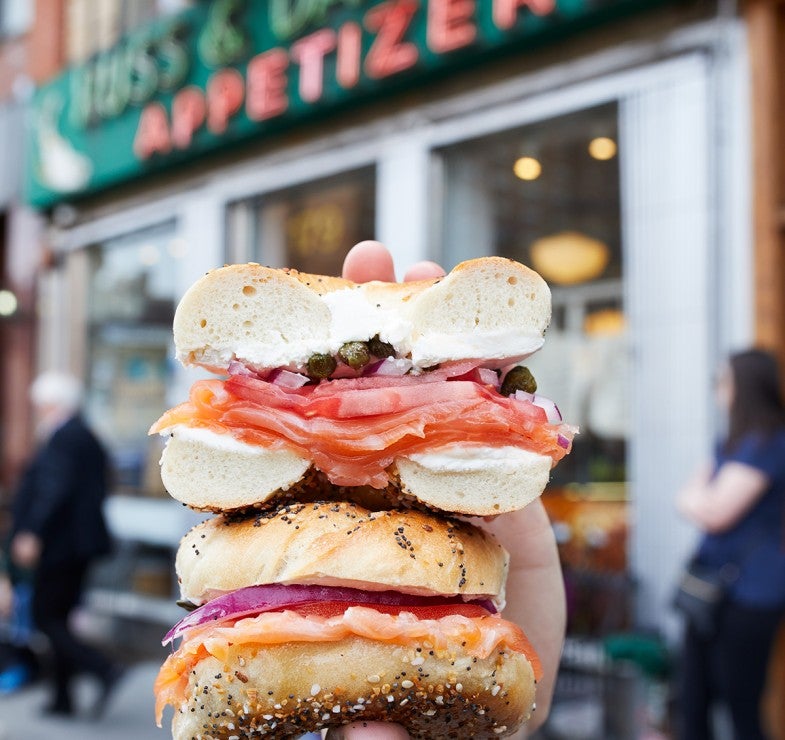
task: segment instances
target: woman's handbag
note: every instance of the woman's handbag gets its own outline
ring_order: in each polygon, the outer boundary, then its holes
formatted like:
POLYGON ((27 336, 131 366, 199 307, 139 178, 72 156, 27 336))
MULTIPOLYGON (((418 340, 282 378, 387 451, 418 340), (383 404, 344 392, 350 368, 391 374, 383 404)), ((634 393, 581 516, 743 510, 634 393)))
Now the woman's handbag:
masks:
POLYGON ((705 565, 693 559, 685 567, 680 577, 672 605, 685 616, 691 626, 702 636, 711 637, 716 633, 720 613, 730 588, 739 576, 739 568, 734 564, 728 563, 718 568, 705 565))

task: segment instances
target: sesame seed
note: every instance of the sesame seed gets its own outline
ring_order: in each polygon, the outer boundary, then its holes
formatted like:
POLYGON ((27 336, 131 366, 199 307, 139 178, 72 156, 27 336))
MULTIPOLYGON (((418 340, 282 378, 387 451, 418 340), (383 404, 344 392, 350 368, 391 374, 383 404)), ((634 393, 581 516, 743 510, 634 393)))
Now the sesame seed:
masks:
POLYGON ((406 680, 402 681, 401 686, 405 689, 409 689, 413 687, 414 683, 410 680, 406 680))
POLYGON ((507 731, 507 727, 508 726, 504 725, 503 726, 497 727, 493 729, 494 733, 501 735, 502 734, 507 731))
POLYGON ((394 696, 390 694, 386 697, 388 702, 390 703, 394 702, 394 696))
POLYGON ((501 686, 497 684, 492 688, 491 692, 492 696, 496 696, 499 692, 501 688, 501 686))
POLYGON ((417 656, 411 660, 411 665, 415 666, 423 664, 425 661, 424 657, 420 655, 417 656))
POLYGON ((311 695, 311 696, 315 696, 320 692, 321 688, 319 684, 313 684, 310 691, 311 695))
POLYGON ((330 714, 328 713, 326 713, 322 715, 322 721, 328 721, 330 718, 330 714))
POLYGON ((341 709, 341 705, 337 704, 332 708, 332 712, 336 714, 340 713, 341 709))

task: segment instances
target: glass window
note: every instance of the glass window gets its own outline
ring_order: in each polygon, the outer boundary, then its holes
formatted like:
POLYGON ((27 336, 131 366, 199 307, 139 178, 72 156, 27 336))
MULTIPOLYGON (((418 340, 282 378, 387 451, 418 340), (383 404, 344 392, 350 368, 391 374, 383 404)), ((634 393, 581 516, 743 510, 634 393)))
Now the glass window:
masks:
POLYGON ((120 490, 163 495, 158 470, 159 447, 157 438, 149 438, 146 431, 167 405, 166 388, 173 371, 172 324, 176 299, 175 278, 178 260, 184 256, 184 244, 177 238, 174 222, 92 246, 88 251, 89 270, 87 411, 112 453, 117 478, 116 483, 120 490))
MULTIPOLYGON (((551 285, 554 315, 543 348, 526 362, 536 377, 539 393, 556 400, 566 421, 581 426, 572 453, 555 468, 544 501, 556 525, 567 575, 602 572, 622 574, 626 568, 626 456, 629 437, 628 348, 623 299, 623 255, 621 241, 619 153, 617 149, 617 107, 615 103, 450 146, 439 151, 445 196, 441 221, 441 257, 447 265, 488 253, 511 257, 536 269, 551 285)), ((624 600, 616 599, 618 613, 609 613, 578 598, 571 627, 588 632, 622 627, 627 616, 624 600)), ((574 593, 581 597, 580 582, 596 590, 596 580, 576 579, 574 593)))
POLYGON ((229 210, 227 222, 230 261, 244 261, 248 259, 275 267, 291 267, 314 274, 339 275, 345 254, 355 242, 373 238, 375 230, 375 168, 369 167, 280 190, 232 205, 229 210))

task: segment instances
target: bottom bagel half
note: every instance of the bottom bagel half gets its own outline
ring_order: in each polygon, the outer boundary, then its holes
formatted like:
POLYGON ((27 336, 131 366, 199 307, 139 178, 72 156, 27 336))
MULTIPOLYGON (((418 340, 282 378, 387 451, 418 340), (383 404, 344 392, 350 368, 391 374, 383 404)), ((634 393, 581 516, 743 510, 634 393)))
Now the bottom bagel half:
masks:
POLYGON ((261 737, 292 738, 311 731, 361 720, 393 722, 403 725, 413 738, 498 738, 513 733, 529 716, 533 708, 535 684, 532 666, 524 655, 499 646, 480 659, 456 648, 437 652, 426 644, 406 646, 393 645, 353 636, 334 643, 291 643, 263 647, 248 645, 228 646, 220 658, 206 654, 189 671, 172 723, 173 739, 225 740, 261 737))

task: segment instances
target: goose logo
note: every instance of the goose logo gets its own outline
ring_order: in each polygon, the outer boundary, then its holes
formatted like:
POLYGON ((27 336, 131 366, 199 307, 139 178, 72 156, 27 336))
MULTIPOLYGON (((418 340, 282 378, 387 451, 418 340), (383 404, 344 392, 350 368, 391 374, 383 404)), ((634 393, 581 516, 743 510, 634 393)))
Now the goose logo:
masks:
POLYGON ((34 139, 38 157, 37 178, 41 184, 51 190, 63 193, 72 193, 84 189, 90 181, 93 171, 93 164, 86 155, 76 150, 68 139, 63 136, 59 129, 60 116, 65 104, 64 96, 60 93, 51 90, 42 101, 34 121, 34 139))

